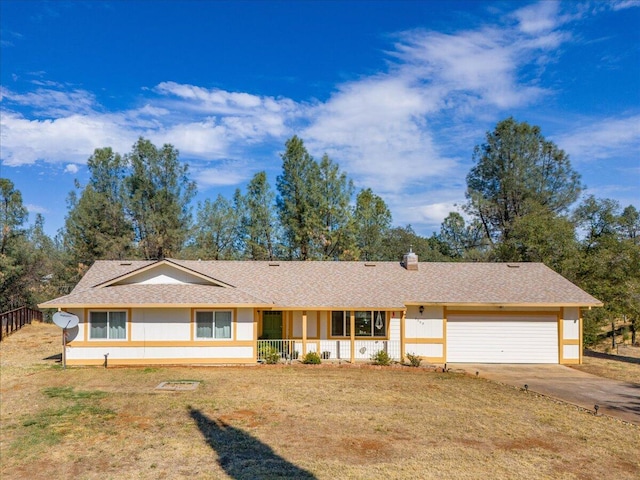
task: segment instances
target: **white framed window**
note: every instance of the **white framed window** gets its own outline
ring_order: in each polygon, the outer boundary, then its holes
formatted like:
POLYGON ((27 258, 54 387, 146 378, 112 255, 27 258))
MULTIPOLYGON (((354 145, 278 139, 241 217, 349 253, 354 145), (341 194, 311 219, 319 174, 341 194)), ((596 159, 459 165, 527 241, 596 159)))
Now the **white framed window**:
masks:
POLYGON ((126 340, 127 311, 91 311, 89 314, 89 324, 90 322, 89 335, 89 339, 122 340, 126 340))
MULTIPOLYGON (((354 311, 355 321, 355 337, 385 337, 387 324, 385 311, 354 311)), ((331 322, 331 336, 336 337, 345 337, 350 336, 350 329, 351 323, 350 321, 351 311, 332 311, 331 322)))
POLYGON ((230 310, 216 310, 214 311, 197 311, 195 315, 196 331, 196 339, 231 339, 232 311, 230 310))

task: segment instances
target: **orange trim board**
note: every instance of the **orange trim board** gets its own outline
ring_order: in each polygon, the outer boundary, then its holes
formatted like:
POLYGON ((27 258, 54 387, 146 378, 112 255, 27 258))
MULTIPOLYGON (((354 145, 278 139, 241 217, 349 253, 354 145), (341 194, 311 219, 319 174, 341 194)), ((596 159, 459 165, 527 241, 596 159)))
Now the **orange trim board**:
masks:
POLYGON ((67 345, 70 347, 93 347, 98 348, 121 347, 222 347, 226 348, 231 347, 251 347, 255 346, 255 341, 249 340, 244 341, 232 340, 212 340, 204 339, 191 341, 187 340, 181 341, 128 341, 106 340, 76 341, 69 342, 67 345))
POLYGON ((405 345, 408 344, 443 344, 445 340, 444 338, 425 338, 409 337, 405 337, 405 345))
MULTIPOLYGON (((148 365, 192 365, 201 364, 205 365, 226 364, 256 364, 255 358, 142 358, 140 359, 108 359, 107 366, 118 365, 139 365, 143 366, 148 365)), ((89 359, 85 360, 71 359, 66 362, 69 366, 104 366, 104 359, 89 359)))
POLYGON ((448 316, 474 316, 474 317, 491 316, 543 316, 556 318, 559 312, 547 310, 538 311, 526 310, 528 311, 510 310, 451 310, 447 309, 446 314, 448 316))
POLYGON ((562 363, 560 364, 565 365, 577 365, 581 364, 581 363, 580 359, 576 358, 571 358, 573 359, 564 359, 562 363))

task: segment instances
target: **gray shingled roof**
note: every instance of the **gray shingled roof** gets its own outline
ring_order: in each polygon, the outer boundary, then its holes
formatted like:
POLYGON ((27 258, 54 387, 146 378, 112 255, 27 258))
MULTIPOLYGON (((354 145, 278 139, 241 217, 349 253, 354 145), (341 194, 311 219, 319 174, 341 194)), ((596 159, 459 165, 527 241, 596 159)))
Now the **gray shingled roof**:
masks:
POLYGON ((70 294, 41 304, 43 308, 57 307, 111 305, 189 305, 193 306, 214 305, 247 305, 278 308, 334 308, 338 309, 375 308, 404 308, 406 304, 556 306, 600 306, 599 301, 541 263, 420 263, 417 271, 408 271, 397 262, 308 262, 200 261, 166 260, 170 263, 230 285, 226 287, 211 285, 125 285, 97 286, 152 265, 152 261, 97 261, 90 269, 70 294))

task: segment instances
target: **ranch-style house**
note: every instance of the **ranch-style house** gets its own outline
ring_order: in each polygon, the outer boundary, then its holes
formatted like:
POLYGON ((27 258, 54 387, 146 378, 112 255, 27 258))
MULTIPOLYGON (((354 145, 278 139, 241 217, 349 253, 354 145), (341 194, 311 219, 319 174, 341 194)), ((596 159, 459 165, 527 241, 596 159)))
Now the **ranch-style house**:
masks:
POLYGON ((578 364, 582 361, 582 309, 598 307, 602 303, 541 263, 442 263, 420 262, 414 252, 406 254, 402 262, 192 261, 165 259, 154 261, 96 261, 70 294, 39 304, 40 308, 54 308, 76 314, 80 324, 67 332, 66 363, 71 365, 116 365, 187 364, 256 364, 266 345, 278 349, 283 358, 299 358, 313 350, 325 359, 354 362, 368 359, 382 349, 397 361, 409 354, 419 355, 428 363, 545 363, 578 364))

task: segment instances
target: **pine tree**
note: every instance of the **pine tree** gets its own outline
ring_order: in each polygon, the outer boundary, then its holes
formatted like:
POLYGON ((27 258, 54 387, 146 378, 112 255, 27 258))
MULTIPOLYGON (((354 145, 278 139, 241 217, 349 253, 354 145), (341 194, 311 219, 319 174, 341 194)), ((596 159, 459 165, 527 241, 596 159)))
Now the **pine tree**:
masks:
POLYGON ((280 220, 284 235, 284 243, 290 259, 308 260, 313 258, 313 241, 317 233, 322 227, 319 211, 319 194, 318 190, 319 176, 319 170, 318 165, 307 151, 302 140, 295 135, 285 143, 286 151, 281 156, 283 161, 282 174, 277 177, 277 188, 278 192, 277 205, 280 220))
POLYGON ((132 171, 125 181, 127 196, 126 203, 127 211, 133 222, 136 241, 143 257, 149 259, 161 258, 178 254, 181 250, 187 237, 191 221, 191 213, 190 202, 196 191, 195 183, 188 178, 188 166, 179 162, 179 153, 172 145, 166 144, 159 149, 148 140, 141 138, 134 145, 131 153, 126 157, 132 171))

